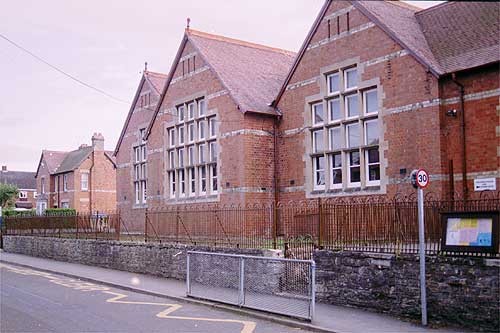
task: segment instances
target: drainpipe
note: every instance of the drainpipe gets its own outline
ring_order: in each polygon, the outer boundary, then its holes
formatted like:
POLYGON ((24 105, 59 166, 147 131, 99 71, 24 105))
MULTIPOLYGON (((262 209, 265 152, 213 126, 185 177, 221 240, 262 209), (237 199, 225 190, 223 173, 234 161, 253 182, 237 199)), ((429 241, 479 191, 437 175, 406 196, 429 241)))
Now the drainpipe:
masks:
POLYGON ((279 124, 281 120, 282 116, 278 115, 274 120, 273 129, 273 157, 274 155, 273 171, 274 203, 273 220, 274 218, 273 225, 274 223, 273 232, 273 246, 276 250, 277 246, 276 241, 277 237, 278 227, 278 213, 279 193, 279 181, 278 174, 279 176, 278 163, 279 159, 278 152, 278 132, 279 124))
POLYGON ((462 162, 462 188, 464 199, 465 201, 468 197, 467 176, 467 165, 466 142, 466 125, 465 118, 464 95, 464 85, 458 81, 457 81, 456 77, 456 73, 452 73, 452 81, 459 87, 460 97, 461 119, 461 136, 463 157, 462 162))
POLYGON ((92 214, 92 188, 93 190, 92 181, 92 174, 94 166, 95 154, 95 147, 92 152, 92 162, 91 166, 89 170, 88 188, 89 194, 89 207, 90 217, 92 214))

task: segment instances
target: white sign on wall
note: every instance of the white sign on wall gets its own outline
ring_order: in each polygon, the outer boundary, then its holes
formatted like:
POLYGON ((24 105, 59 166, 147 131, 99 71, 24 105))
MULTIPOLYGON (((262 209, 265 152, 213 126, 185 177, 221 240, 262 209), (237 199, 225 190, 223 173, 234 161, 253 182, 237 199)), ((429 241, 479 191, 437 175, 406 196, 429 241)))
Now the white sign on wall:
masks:
POLYGON ((496 189, 496 179, 494 178, 481 178, 479 179, 474 179, 474 191, 480 191, 491 190, 495 191, 496 189))

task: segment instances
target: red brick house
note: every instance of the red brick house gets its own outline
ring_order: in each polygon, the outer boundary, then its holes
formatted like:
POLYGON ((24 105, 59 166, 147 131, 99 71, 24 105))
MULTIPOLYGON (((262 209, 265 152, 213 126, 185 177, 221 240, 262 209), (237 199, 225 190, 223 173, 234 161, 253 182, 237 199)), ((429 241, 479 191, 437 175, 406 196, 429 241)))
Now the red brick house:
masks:
POLYGON ((139 230, 143 228, 144 222, 144 210, 147 206, 147 176, 146 163, 147 159, 146 142, 144 136, 145 131, 150 122, 157 104, 166 79, 166 75, 149 71, 144 71, 131 106, 124 124, 121 134, 114 152, 116 158, 117 168, 116 174, 117 194, 117 207, 120 212, 124 224, 131 230, 139 230))
POLYGON ((37 211, 42 212, 47 208, 72 208, 79 212, 111 211, 116 209, 116 166, 111 151, 104 151, 104 137, 99 133, 95 133, 92 137, 92 146, 82 145, 76 150, 67 152, 43 150, 41 155, 36 174, 37 190, 38 194, 37 201, 37 211))
POLYGON ((268 105, 276 95, 295 57, 292 52, 188 29, 187 28, 170 71, 155 114, 147 131, 148 167, 148 207, 177 204, 222 203, 241 203, 272 200, 273 190, 275 132, 273 128, 278 113, 268 105))
POLYGON ((301 48, 295 62, 273 104, 280 111, 277 175, 281 200, 339 196, 405 193, 412 190, 407 181, 412 169, 425 168, 431 176, 430 191, 442 197, 453 197, 456 192, 467 195, 481 189, 480 183, 488 183, 488 188, 500 188, 499 30, 499 4, 495 3, 466 2, 446 3, 423 10, 400 2, 388 1, 326 1, 301 48))
POLYGON ((14 185, 18 188, 19 192, 15 202, 15 208, 33 209, 36 205, 37 190, 36 185, 35 174, 34 172, 16 171, 7 170, 7 166, 2 166, 0 173, 0 183, 14 185))

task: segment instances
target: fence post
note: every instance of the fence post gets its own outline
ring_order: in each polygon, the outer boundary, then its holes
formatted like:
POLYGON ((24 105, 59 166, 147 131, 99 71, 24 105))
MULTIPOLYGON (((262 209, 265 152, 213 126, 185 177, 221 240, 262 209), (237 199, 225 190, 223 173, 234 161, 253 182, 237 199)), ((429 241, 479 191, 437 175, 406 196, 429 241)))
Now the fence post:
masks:
POLYGON ((96 213, 95 228, 95 235, 97 241, 98 238, 98 230, 99 216, 99 212, 97 209, 96 213))
POLYGON ((186 286, 187 290, 186 292, 187 296, 189 296, 191 291, 190 278, 190 255, 189 251, 187 251, 186 258, 186 269, 187 267, 186 276, 186 286))
POLYGON ((273 235, 273 249, 277 249, 277 237, 278 219, 278 208, 276 203, 274 203, 272 204, 273 214, 273 231, 272 229, 273 235))
POLYGON ((239 305, 240 307, 244 305, 244 262, 245 262, 243 257, 240 257, 240 271, 239 278, 240 276, 239 285, 239 305))
POLYGON ((79 231, 78 227, 79 221, 79 213, 77 212, 75 216, 76 232, 76 239, 80 238, 79 237, 79 231))
POLYGON ((315 281, 315 263, 313 260, 311 263, 311 299, 310 316, 310 320, 312 321, 315 314, 315 290, 316 286, 315 281))
POLYGON ((318 224, 319 222, 318 239, 318 248, 320 249, 322 248, 323 228, 323 218, 324 220, 323 211, 323 206, 321 198, 318 198, 318 211, 319 219, 318 224))
POLYGON ((145 241, 147 244, 148 240, 148 209, 146 206, 145 211, 145 220, 144 218, 145 224, 145 241))

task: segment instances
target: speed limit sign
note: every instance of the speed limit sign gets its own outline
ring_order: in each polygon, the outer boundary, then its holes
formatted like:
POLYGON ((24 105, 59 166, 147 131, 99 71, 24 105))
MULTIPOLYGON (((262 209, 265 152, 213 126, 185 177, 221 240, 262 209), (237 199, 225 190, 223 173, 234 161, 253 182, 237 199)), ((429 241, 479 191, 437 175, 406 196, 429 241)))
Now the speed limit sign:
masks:
POLYGON ((416 176, 416 180, 418 187, 422 189, 426 187, 429 183, 429 176, 426 170, 422 169, 419 169, 417 172, 416 176))

